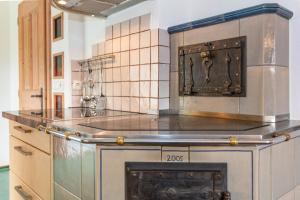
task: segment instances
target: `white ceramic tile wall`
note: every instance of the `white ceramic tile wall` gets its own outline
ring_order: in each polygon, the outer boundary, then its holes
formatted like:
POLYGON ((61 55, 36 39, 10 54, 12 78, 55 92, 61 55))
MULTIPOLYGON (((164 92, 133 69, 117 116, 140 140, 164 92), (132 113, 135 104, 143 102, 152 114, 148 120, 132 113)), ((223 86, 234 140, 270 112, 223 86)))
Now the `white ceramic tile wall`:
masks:
POLYGON ((167 31, 159 29, 150 30, 150 26, 151 14, 141 16, 110 26, 106 27, 106 41, 100 43, 93 46, 96 55, 103 55, 113 53, 115 57, 114 63, 106 63, 104 71, 104 91, 107 98, 107 108, 111 109, 136 112, 145 113, 158 113, 159 109, 169 109, 169 78, 170 64, 169 35, 167 31))

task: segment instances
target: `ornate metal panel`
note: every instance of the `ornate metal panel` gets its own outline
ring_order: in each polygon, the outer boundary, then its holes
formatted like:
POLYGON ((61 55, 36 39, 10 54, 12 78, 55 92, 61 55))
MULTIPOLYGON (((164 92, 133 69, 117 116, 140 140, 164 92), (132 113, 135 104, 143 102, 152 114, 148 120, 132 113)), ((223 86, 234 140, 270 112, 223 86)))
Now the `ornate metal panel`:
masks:
POLYGON ((126 200, 231 200, 230 194, 227 190, 227 163, 126 163, 126 200))
POLYGON ((246 37, 237 37, 239 38, 234 38, 210 42, 187 46, 179 47, 179 92, 180 96, 233 96, 237 97, 246 96, 245 86, 246 82, 246 54, 245 50, 246 42, 246 37))

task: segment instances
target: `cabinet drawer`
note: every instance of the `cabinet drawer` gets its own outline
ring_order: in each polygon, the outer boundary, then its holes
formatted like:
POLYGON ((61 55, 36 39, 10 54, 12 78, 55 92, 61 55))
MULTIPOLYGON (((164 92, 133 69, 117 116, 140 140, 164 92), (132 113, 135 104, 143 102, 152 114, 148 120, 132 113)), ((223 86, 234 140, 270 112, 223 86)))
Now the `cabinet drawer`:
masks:
POLYGON ((17 123, 12 121, 10 121, 10 134, 19 139, 43 151, 50 154, 50 135, 46 134, 43 133, 45 132, 41 132, 36 129, 17 123))
POLYGON ((12 136, 10 136, 10 160, 11 170, 43 199, 46 200, 50 200, 50 189, 51 185, 50 181, 51 173, 51 159, 49 155, 35 148, 12 136))
POLYGON ((11 200, 41 200, 41 198, 36 194, 23 182, 12 172, 10 170, 10 182, 9 180, 10 188, 9 186, 10 190, 9 195, 11 200))

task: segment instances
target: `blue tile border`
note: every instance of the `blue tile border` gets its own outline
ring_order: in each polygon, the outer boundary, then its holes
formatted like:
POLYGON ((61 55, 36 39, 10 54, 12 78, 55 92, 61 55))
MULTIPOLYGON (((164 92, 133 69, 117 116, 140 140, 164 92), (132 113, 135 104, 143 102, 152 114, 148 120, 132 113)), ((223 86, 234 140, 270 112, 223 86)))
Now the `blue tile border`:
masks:
POLYGON ((276 3, 264 3, 266 4, 261 4, 256 6, 250 7, 243 9, 230 12, 224 14, 218 15, 211 17, 186 23, 174 26, 168 28, 168 32, 171 34, 185 31, 197 28, 213 25, 230 21, 242 18, 261 14, 268 13, 273 13, 278 15, 287 19, 291 19, 293 15, 293 12, 283 7, 276 3))

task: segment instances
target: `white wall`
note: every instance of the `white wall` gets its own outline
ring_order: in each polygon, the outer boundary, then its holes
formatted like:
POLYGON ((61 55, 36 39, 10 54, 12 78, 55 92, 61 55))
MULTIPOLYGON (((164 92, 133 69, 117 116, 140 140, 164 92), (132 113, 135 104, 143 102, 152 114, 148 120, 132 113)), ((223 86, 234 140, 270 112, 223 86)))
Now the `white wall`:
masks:
MULTIPOLYGON (((0 112, 10 110, 18 110, 18 40, 17 17, 17 9, 18 1, 9 1, 2 2, 0 0, 0 66, 0 81, 1 79, 0 88, 0 112)), ((8 165, 9 160, 8 159, 9 152, 8 147, 9 142, 8 141, 9 134, 8 133, 8 120, 4 119, 0 115, 0 166, 8 165)))
POLYGON ((278 3, 283 6, 294 12, 294 16, 290 21, 290 111, 292 119, 300 119, 300 93, 298 90, 300 83, 300 41, 300 0, 232 0, 228 1, 224 0, 169 0, 150 0, 150 1, 142 3, 134 7, 125 10, 121 12, 108 17, 107 24, 110 25, 142 14, 151 12, 152 28, 159 28, 166 29, 171 26, 221 14, 232 11, 252 6, 264 3, 278 3))

